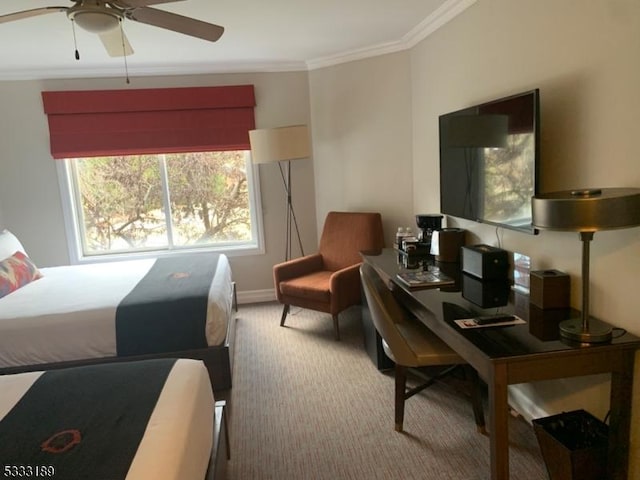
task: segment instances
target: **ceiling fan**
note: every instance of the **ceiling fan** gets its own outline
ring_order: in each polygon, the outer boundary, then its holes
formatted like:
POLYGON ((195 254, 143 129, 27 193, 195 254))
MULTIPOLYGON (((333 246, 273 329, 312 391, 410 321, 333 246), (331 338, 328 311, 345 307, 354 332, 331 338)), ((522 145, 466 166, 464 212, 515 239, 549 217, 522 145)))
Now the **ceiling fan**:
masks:
POLYGON ((223 27, 173 13, 148 7, 152 5, 184 0, 69 0, 74 4, 70 7, 56 6, 50 6, 16 12, 0 16, 0 23, 4 23, 56 12, 66 12, 67 17, 75 24, 89 32, 98 34, 110 57, 132 55, 133 51, 120 25, 126 19, 166 29, 213 42, 217 41, 224 32, 223 27))

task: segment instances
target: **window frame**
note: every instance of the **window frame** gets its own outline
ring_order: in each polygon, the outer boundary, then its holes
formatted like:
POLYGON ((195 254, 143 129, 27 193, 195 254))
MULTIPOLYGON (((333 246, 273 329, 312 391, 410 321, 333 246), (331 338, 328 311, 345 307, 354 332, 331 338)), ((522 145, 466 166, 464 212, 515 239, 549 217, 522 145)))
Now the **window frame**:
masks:
MULTIPOLYGON (((138 251, 130 252, 108 253, 97 255, 85 255, 83 250, 81 229, 78 223, 81 214, 79 208, 79 190, 74 179, 72 159, 59 160, 55 162, 59 185, 65 230, 67 234, 67 246, 71 264, 97 263, 150 258, 155 258, 161 256, 168 256, 190 252, 208 252, 223 253, 229 256, 240 256, 264 254, 264 234, 259 172, 259 167, 252 162, 251 153, 247 149, 246 154, 247 175, 250 215, 254 240, 241 245, 205 246, 194 248, 185 247, 138 251)), ((163 184, 163 197, 165 187, 163 184)))

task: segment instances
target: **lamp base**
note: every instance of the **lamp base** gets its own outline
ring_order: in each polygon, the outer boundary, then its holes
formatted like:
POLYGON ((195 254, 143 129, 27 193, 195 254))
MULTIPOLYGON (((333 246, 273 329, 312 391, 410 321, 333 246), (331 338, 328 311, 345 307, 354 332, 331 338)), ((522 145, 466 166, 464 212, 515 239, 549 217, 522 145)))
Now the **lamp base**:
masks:
POLYGON ((612 327, 606 323, 594 318, 589 318, 588 330, 584 331, 581 317, 561 321, 559 325, 561 337, 580 343, 600 343, 609 342, 612 337, 612 327))

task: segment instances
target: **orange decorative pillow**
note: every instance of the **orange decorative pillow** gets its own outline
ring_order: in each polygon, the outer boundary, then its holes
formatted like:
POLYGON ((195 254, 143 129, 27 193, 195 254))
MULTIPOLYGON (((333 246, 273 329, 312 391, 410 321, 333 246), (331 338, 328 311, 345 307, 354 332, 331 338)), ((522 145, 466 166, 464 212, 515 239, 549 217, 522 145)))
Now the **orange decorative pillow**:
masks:
POLYGON ((0 298, 1 298, 29 283, 42 277, 42 275, 30 259, 22 252, 17 251, 12 256, 7 258, 0 262, 0 298))

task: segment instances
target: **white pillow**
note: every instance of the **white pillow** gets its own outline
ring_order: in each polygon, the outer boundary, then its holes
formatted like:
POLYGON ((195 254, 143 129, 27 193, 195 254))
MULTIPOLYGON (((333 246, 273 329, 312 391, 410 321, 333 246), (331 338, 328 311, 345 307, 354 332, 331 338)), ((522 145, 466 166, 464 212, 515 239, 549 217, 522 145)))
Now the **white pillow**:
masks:
POLYGON ((8 230, 4 229, 0 234, 0 261, 10 257, 17 251, 19 251, 26 254, 25 250, 23 246, 17 238, 8 230))

